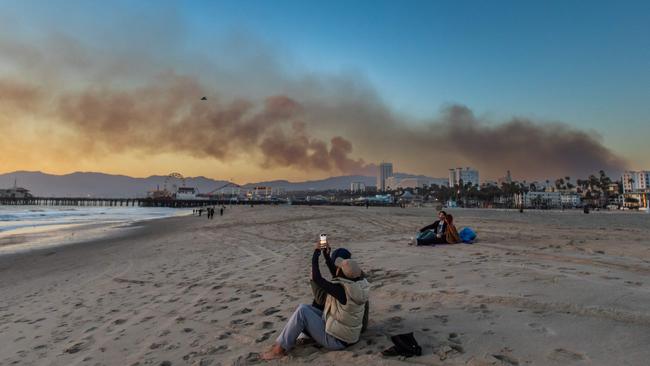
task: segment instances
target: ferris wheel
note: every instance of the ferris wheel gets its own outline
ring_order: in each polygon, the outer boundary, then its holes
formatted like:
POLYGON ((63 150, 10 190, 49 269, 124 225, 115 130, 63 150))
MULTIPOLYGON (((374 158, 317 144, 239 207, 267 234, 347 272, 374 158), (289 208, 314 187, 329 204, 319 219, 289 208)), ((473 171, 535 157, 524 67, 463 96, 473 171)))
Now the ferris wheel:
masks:
POLYGON ((179 182, 181 184, 180 186, 183 187, 185 186, 185 179, 181 174, 176 172, 171 172, 173 173, 168 174, 164 181, 163 190, 166 191, 171 192, 175 192, 179 186, 179 182), (168 185, 170 185, 172 189, 168 189, 168 185))

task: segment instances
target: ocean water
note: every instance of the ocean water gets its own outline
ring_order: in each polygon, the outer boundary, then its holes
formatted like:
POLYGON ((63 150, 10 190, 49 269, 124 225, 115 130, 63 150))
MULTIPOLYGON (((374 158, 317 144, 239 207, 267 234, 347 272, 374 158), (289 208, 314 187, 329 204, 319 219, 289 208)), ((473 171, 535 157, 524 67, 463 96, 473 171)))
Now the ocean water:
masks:
POLYGON ((0 254, 32 249, 60 244, 66 244, 108 235, 130 223, 161 218, 191 214, 191 210, 166 208, 130 207, 82 207, 60 206, 0 206, 0 254))

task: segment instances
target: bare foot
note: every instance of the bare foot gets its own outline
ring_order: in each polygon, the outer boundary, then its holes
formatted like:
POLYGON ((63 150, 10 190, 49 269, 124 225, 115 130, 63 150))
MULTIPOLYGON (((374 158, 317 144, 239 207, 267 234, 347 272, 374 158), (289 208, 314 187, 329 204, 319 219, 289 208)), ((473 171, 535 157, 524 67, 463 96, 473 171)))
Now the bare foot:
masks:
POLYGON ((268 361, 271 360, 278 359, 283 357, 287 354, 286 353, 279 344, 275 344, 269 351, 265 352, 260 355, 260 359, 268 361))

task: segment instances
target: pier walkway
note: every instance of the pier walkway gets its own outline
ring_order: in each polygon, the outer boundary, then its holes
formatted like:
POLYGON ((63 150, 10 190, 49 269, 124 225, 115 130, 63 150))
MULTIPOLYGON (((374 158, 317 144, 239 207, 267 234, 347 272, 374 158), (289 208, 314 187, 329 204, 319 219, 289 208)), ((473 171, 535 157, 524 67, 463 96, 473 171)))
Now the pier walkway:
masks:
POLYGON ((174 208, 197 207, 232 204, 247 205, 274 204, 279 204, 285 202, 271 201, 233 201, 226 199, 189 200, 167 199, 137 198, 92 198, 82 197, 78 198, 72 197, 30 197, 20 198, 4 197, 0 199, 0 205, 31 205, 54 206, 91 206, 132 207, 170 207, 174 208))

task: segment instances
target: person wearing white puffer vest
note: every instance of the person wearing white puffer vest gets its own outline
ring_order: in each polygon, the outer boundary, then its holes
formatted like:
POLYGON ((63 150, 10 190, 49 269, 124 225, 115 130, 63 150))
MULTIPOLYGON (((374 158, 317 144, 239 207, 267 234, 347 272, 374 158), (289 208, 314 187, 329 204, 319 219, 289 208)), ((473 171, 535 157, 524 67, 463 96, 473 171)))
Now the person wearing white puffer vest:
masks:
POLYGON ((294 347, 299 336, 303 333, 311 338, 317 343, 329 350, 341 350, 359 341, 362 328, 365 309, 369 296, 370 285, 367 280, 363 277, 363 273, 357 263, 350 259, 336 258, 337 275, 330 283, 321 276, 318 262, 321 255, 321 250, 319 242, 315 247, 312 259, 312 280, 328 293, 323 311, 311 305, 303 304, 299 305, 287 323, 270 350, 262 354, 261 359, 270 360, 283 357, 294 347))

